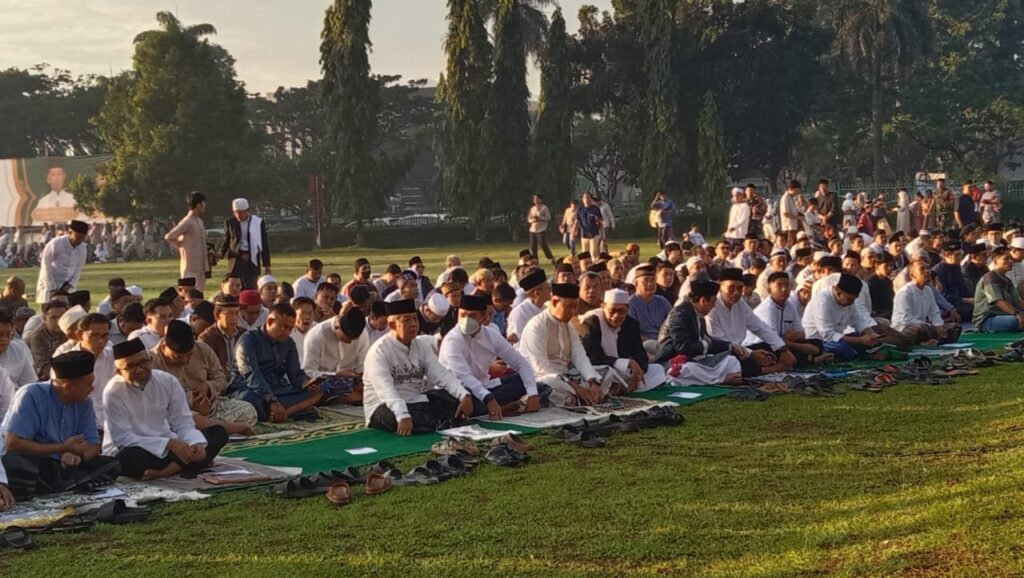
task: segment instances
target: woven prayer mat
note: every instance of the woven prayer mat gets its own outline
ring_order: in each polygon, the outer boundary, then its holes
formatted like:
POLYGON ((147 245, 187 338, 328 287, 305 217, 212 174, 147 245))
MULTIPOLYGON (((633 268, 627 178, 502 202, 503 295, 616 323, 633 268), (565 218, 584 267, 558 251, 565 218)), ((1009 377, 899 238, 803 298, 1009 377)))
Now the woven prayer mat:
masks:
POLYGON ((290 420, 284 423, 259 422, 255 428, 257 434, 268 434, 284 432, 294 432, 298 433, 324 431, 328 431, 332 433, 338 433, 360 429, 364 426, 363 407, 347 406, 318 407, 319 418, 312 421, 300 421, 290 420))

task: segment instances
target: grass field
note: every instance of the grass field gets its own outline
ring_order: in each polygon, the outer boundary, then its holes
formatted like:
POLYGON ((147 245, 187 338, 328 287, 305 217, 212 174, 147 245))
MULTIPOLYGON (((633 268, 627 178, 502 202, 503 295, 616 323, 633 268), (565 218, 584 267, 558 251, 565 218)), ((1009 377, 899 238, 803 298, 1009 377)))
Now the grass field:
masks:
MULTIPOLYGON (((1019 366, 1001 366, 946 386, 901 385, 877 395, 855 391, 838 398, 776 397, 762 404, 719 399, 685 408, 685 425, 617 436, 603 449, 584 450, 537 437, 533 463, 513 470, 483 466, 473 476, 430 487, 398 488, 378 498, 356 492, 352 505, 334 510, 322 497, 290 502, 258 491, 233 492, 199 502, 158 507, 152 521, 132 526, 102 526, 81 535, 37 537, 41 549, 26 553, 0 550, 0 576, 218 576, 262 577, 373 575, 378 576, 650 576, 763 577, 788 576, 1024 576, 1024 401, 1019 366)), ((90 268, 85 276, 87 286, 98 291, 114 273, 144 280, 148 295, 159 290, 157 278, 172 279, 176 266, 165 263, 90 268)), ((464 256, 487 254, 511 264, 518 250, 506 247, 458 247, 464 256)), ((291 257, 274 269, 288 280, 299 275, 304 257, 291 257)), ((321 257, 345 271, 356 253, 330 250, 321 257)), ((422 251, 430 273, 437 274, 446 249, 422 251)), ((386 252, 366 252, 375 265, 394 260, 386 252)), ((402 466, 423 462, 416 457, 398 461, 402 466)))

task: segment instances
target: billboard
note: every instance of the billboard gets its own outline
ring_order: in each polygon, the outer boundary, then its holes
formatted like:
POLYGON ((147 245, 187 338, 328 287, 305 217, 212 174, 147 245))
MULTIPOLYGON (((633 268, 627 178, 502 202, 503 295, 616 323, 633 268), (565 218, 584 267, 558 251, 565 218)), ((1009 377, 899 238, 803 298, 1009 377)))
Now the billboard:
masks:
POLYGON ((111 154, 79 157, 45 157, 26 159, 0 159, 0 226, 39 226, 45 223, 65 223, 73 219, 85 220, 90 222, 105 221, 106 217, 100 214, 86 215, 79 211, 74 197, 67 189, 70 182, 79 175, 84 175, 88 178, 96 178, 98 164, 111 159, 111 154))

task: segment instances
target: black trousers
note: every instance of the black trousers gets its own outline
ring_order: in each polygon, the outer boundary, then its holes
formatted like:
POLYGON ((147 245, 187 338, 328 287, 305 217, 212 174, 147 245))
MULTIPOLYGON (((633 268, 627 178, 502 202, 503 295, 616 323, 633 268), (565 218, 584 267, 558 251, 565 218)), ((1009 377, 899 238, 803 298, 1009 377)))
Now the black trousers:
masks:
MULTIPOLYGON (((459 401, 446 391, 442 390, 433 390, 425 393, 428 402, 407 403, 407 409, 413 422, 413 434, 430 433, 451 427, 455 421, 455 414, 459 401)), ((369 427, 386 431, 397 432, 398 420, 387 404, 381 404, 375 410, 370 419, 369 427)))
MULTIPOLYGON (((763 372, 763 367, 749 356, 745 359, 740 359, 742 373, 742 377, 753 377, 760 376, 763 372)), ((770 347, 764 343, 759 343, 747 347, 752 351, 756 351, 758 350, 771 352, 770 347)))
POLYGON ((531 232, 530 234, 531 247, 531 251, 534 256, 538 256, 537 248, 539 243, 543 250, 547 259, 552 261, 553 255, 549 247, 546 236, 547 232, 541 232, 537 233, 531 232))
POLYGON ((215 425, 201 430, 206 440, 206 460, 201 463, 193 463, 185 464, 172 452, 168 451, 166 457, 160 459, 146 450, 137 446, 123 449, 116 458, 121 462, 123 475, 134 478, 141 478, 146 470, 153 469, 162 469, 173 463, 179 464, 182 468, 182 473, 191 474, 198 473, 210 465, 228 440, 228 435, 223 426, 215 425))
MULTIPOLYGON (((33 496, 60 492, 65 490, 100 468, 105 468, 117 462, 117 458, 99 455, 87 462, 82 462, 78 466, 66 467, 58 460, 48 455, 44 456, 20 453, 2 455, 2 462, 8 477, 8 486, 17 499, 22 500, 33 496)), ((120 467, 112 467, 107 475, 115 479, 120 473, 120 467)))
POLYGON ((673 231, 671 226, 659 226, 658 231, 658 239, 660 248, 664 248, 664 246, 672 237, 673 231))
POLYGON ((231 270, 233 275, 241 279, 243 289, 257 289, 257 281, 260 271, 260 267, 252 263, 248 253, 244 253, 233 260, 231 264, 231 270))
POLYGON ((797 361, 797 367, 805 367, 813 364, 813 358, 824 352, 822 340, 812 339, 806 339, 805 343, 813 345, 817 347, 819 351, 817 354, 804 353, 791 350, 797 361))

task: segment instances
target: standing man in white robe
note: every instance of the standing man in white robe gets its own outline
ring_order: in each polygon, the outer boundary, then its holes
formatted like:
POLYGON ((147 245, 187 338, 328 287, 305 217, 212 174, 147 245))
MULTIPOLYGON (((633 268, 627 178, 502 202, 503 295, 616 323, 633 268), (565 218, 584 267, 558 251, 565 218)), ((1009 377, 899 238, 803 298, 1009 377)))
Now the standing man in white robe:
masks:
POLYGON ((89 228, 87 223, 75 220, 70 223, 67 235, 54 238, 46 244, 40 257, 40 269, 36 292, 36 302, 40 304, 50 302, 52 292, 62 289, 70 293, 77 286, 82 266, 86 263, 87 251, 86 240, 89 228))

